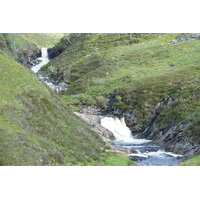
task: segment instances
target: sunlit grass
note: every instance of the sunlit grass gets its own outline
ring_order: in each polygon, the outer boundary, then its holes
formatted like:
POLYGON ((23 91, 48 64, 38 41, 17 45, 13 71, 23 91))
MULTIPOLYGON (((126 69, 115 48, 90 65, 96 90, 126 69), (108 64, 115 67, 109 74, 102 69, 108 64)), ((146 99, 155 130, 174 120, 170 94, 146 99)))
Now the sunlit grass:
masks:
MULTIPOLYGON (((59 100, 57 96, 40 81, 37 76, 27 69, 14 62, 0 55, 0 97, 1 95, 0 104, 0 165, 81 165, 85 165, 89 162, 93 163, 98 162, 104 162, 112 156, 112 154, 105 154, 106 145, 97 133, 93 132, 88 124, 74 114, 63 104, 59 100)), ((124 164, 123 157, 116 158, 117 162, 124 164)))

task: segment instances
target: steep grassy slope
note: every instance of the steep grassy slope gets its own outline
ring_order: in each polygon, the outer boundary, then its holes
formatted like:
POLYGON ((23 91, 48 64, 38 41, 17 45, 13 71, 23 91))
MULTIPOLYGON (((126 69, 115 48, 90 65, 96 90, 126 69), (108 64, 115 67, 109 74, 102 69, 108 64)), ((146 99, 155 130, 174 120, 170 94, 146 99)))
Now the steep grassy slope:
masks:
MULTIPOLYGON (((200 98, 199 93, 200 71, 200 53, 199 49, 200 41, 196 40, 180 41, 175 44, 169 45, 170 42, 181 34, 92 34, 86 35, 71 44, 66 46, 66 50, 64 51, 47 65, 43 67, 41 73, 51 77, 56 83, 63 82, 68 83, 68 90, 63 95, 63 102, 75 109, 81 109, 90 105, 99 107, 108 113, 126 116, 129 125, 134 132, 147 131, 140 137, 145 137, 156 140, 164 145, 167 144, 167 149, 186 154, 191 149, 190 155, 199 150, 200 138, 200 98), (174 144, 183 141, 179 146, 174 144)), ((63 39, 62 43, 69 41, 63 39)))
POLYGON ((62 79, 59 80, 69 83, 73 82, 77 80, 83 75, 95 69, 104 65, 102 58, 111 50, 115 47, 119 46, 119 47, 137 43, 144 41, 148 38, 155 37, 154 35, 144 34, 70 34, 70 36, 62 38, 59 44, 56 45, 55 49, 63 49, 61 50, 68 49, 50 62, 47 66, 43 68, 43 72, 48 67, 48 73, 51 77, 56 79, 55 75, 63 75, 62 79))
POLYGON ((59 42, 59 41, 64 35, 64 33, 20 33, 19 35, 24 39, 33 43, 37 45, 37 46, 44 47, 52 47, 59 42))
POLYGON ((0 33, 0 54, 5 56, 6 57, 14 60, 18 62, 24 66, 29 68, 33 66, 32 65, 31 63, 41 55, 40 47, 43 46, 47 47, 51 47, 57 43, 64 34, 62 33, 11 33, 0 33))
POLYGON ((30 67, 31 65, 31 61, 35 60, 35 59, 41 55, 40 50, 37 45, 23 38, 21 34, 11 33, 0 33, 0 55, 4 55, 6 57, 16 61, 22 64, 26 67, 30 67))
POLYGON ((96 133, 91 130, 89 125, 76 116, 64 105, 59 101, 55 94, 50 91, 33 73, 16 63, 0 55, 0 141, 0 165, 93 165, 98 162, 111 165, 110 161, 114 156, 120 165, 130 165, 130 159, 123 157, 122 162, 120 161, 121 157, 104 151, 109 147, 96 133))

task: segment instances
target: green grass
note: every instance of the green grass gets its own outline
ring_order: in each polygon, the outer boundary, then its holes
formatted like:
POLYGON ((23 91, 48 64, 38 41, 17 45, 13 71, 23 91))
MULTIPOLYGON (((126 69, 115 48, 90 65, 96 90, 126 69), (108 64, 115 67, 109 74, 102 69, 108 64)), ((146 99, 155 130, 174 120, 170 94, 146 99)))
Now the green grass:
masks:
MULTIPOLYGON (((199 78, 199 58, 200 54, 199 49, 199 41, 190 41, 170 46, 166 43, 161 45, 160 41, 150 40, 149 42, 111 48, 109 51, 96 53, 96 57, 90 58, 81 56, 79 60, 84 59, 85 64, 90 70, 89 72, 85 71, 85 68, 81 66, 79 62, 73 63, 76 67, 74 67, 79 73, 83 73, 83 75, 71 82, 66 93, 63 97, 63 102, 75 109, 74 105, 78 106, 87 105, 97 105, 101 107, 106 107, 107 105, 106 96, 113 99, 113 107, 115 110, 119 109, 121 114, 129 112, 135 107, 135 111, 138 117, 138 122, 141 126, 145 125, 150 120, 152 109, 160 102, 168 99, 171 95, 178 100, 176 101, 183 101, 185 105, 183 110, 182 104, 176 108, 176 112, 182 116, 182 118, 189 120, 194 117, 193 113, 195 112, 199 105, 199 96, 198 92, 199 78), (98 67, 94 69, 91 69, 94 58, 95 59, 100 63, 98 67)), ((61 70, 65 70, 67 75, 65 78, 71 80, 70 76, 74 76, 71 65, 71 74, 68 70, 68 66, 64 67, 65 61, 61 70)), ((67 55, 64 53, 59 57, 67 59, 67 55)), ((159 39, 163 42, 165 34, 159 39)), ((166 33, 166 39, 171 38, 166 33)), ((200 113, 196 112, 196 117, 200 113)), ((56 59, 52 62, 56 63, 56 59)), ((167 110, 171 110, 170 106, 167 110)), ((71 64, 69 60, 69 65, 71 64)))
MULTIPOLYGON (((50 77, 59 83, 63 82, 68 84, 68 89, 60 95, 62 103, 57 106, 58 99, 41 83, 31 73, 27 74, 15 67, 9 68, 4 67, 14 64, 7 60, 2 60, 3 70, 4 74, 1 93, 5 97, 1 104, 4 108, 1 113, 8 132, 16 129, 23 134, 24 130, 36 132, 39 136, 43 131, 48 140, 51 138, 54 132, 62 133, 68 140, 64 141, 64 145, 72 147, 72 141, 84 139, 95 144, 90 151, 86 141, 83 146, 86 157, 77 152, 78 146, 73 147, 69 152, 59 148, 60 155, 65 155, 62 161, 65 163, 68 158, 68 164, 85 165, 95 162, 101 165, 112 165, 112 158, 118 159, 120 156, 111 155, 104 152, 98 152, 98 147, 102 145, 97 142, 93 137, 88 140, 88 136, 83 134, 79 139, 80 132, 77 128, 76 117, 68 122, 64 121, 64 117, 72 114, 65 105, 69 106, 72 110, 78 110, 90 106, 97 106, 104 110, 109 109, 110 113, 120 115, 130 115, 134 116, 134 124, 138 124, 142 128, 149 124, 155 114, 155 109, 160 103, 162 106, 162 111, 157 118, 156 125, 161 131, 172 124, 175 126, 181 123, 188 125, 186 130, 183 131, 183 137, 188 137, 190 141, 196 144, 200 144, 200 98, 199 94, 200 76, 200 63, 199 59, 200 53, 199 47, 200 41, 196 40, 182 42, 172 45, 167 44, 177 37, 179 33, 171 34, 101 34, 97 33, 93 34, 71 34, 66 37, 62 38, 56 47, 67 49, 42 68, 40 73, 50 77), (96 153, 94 157, 89 152, 94 148, 96 153), (33 79, 30 86, 27 82, 33 79), (29 119, 30 114, 36 117, 29 119), (64 124, 67 124, 68 129, 64 128, 64 124), (15 79, 9 76, 15 74, 15 79), (19 118, 23 120, 14 122, 19 118), (60 125, 55 128, 56 123, 60 125), (15 123, 10 124, 10 120, 15 123), (69 38, 72 44, 69 44, 69 38), (26 112, 23 112, 24 106, 26 112), (34 127, 38 127, 36 131, 34 127), (73 132, 77 132, 72 136, 73 132), (171 98, 171 103, 168 103, 171 98), (24 81, 19 80, 23 78, 24 81)), ((33 34, 25 35, 23 39, 34 42, 35 44, 43 46, 46 43, 44 38, 40 41, 38 35, 33 34)), ((22 48, 27 43, 17 39, 22 36, 16 35, 4 35, 4 38, 17 37, 11 40, 16 42, 12 43, 12 47, 22 48)), ((10 49, 4 49, 0 53, 8 56, 10 49)), ((34 139, 35 136, 29 140, 36 140, 41 142, 41 139, 34 139)), ((0 48, 5 44, 0 41, 0 48)), ((57 39, 62 35, 56 35, 57 39)), ((51 164, 58 162, 54 160, 51 164)), ((46 34, 46 38, 51 37, 46 34)))
MULTIPOLYGON (((105 154, 105 150, 110 147, 95 133, 91 130, 89 125, 74 114, 63 104, 59 100, 56 95, 47 88, 33 73, 16 63, 0 55, 0 97, 1 95, 0 104, 0 165, 22 165, 26 166, 47 165, 88 165, 88 163, 105 162, 112 157, 112 154, 105 154)), ((116 157, 116 161, 124 163, 123 157, 116 157)))
POLYGON ((1 55, 19 62, 19 60, 26 60, 27 58, 28 52, 31 53, 31 52, 36 54, 40 53, 38 47, 43 47, 43 46, 47 47, 51 47, 60 41, 59 40, 65 35, 62 33, 0 33, 0 55, 1 55))
POLYGON ((182 166, 200 166, 200 157, 199 153, 197 153, 189 159, 185 161, 180 163, 179 165, 182 166))
POLYGON ((129 158, 117 153, 109 153, 109 157, 104 161, 92 163, 89 163, 89 166, 133 166, 135 165, 129 158))
POLYGON ((23 57, 25 56, 23 55, 26 50, 34 49, 37 47, 31 43, 25 40, 18 34, 10 33, 0 33, 0 54, 3 55, 8 58, 16 60, 19 58, 19 54, 22 58, 23 57))
POLYGON ((26 40, 31 42, 35 44, 40 47, 52 47, 59 42, 62 37, 64 36, 64 33, 20 33, 20 36, 26 40))
POLYGON ((177 37, 180 33, 170 34, 137 34, 132 36, 132 34, 104 34, 102 33, 83 36, 78 40, 67 46, 65 51, 41 69, 41 74, 49 76, 59 83, 63 82, 68 84, 68 88, 61 96, 62 102, 74 110, 80 110, 89 106, 96 106, 113 114, 130 116, 134 116, 134 124, 138 124, 142 128, 146 127, 151 121, 155 115, 155 108, 161 104, 161 112, 157 118, 156 125, 160 130, 164 130, 170 125, 177 126, 179 123, 188 124, 187 129, 183 133, 183 137, 187 137, 196 144, 200 144, 200 96, 199 92, 200 78, 200 59, 199 40, 186 41, 171 45, 168 44, 177 37), (168 103, 171 98, 172 102, 168 103))

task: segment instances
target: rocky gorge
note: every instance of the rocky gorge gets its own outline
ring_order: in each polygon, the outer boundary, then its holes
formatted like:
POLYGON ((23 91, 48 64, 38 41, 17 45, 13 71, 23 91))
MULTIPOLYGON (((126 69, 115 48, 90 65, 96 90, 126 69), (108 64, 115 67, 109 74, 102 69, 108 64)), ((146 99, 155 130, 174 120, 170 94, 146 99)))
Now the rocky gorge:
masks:
MULTIPOLYGON (((199 121, 199 83, 198 46, 199 34, 194 34, 92 34, 77 34, 66 34, 54 47, 46 48, 36 47, 35 51, 27 50, 27 54, 23 59, 14 51, 10 51, 10 43, 6 48, 10 52, 10 56, 37 74, 42 81, 53 91, 55 91, 62 104, 70 108, 76 116, 81 118, 90 125, 91 130, 95 132, 107 144, 103 149, 108 153, 119 153, 127 156, 139 165, 177 165, 178 163, 198 154, 200 150, 199 121), (113 121, 119 129, 124 129, 129 135, 132 131, 130 141, 126 142, 118 140, 115 135, 118 131, 114 129, 110 130, 102 125, 102 118, 113 121)), ((1 45, 1 50, 5 51, 5 45, 1 45)), ((82 162, 89 162, 90 158, 86 156, 88 161, 82 162)), ((77 155, 79 153, 72 151, 77 155)), ((71 137, 69 133, 67 136, 71 137)))
POLYGON ((55 48, 57 52, 56 57, 47 65, 41 69, 40 74, 47 75, 59 84, 63 82, 67 84, 67 90, 61 94, 63 101, 73 109, 81 111, 88 108, 92 111, 95 107, 99 109, 99 115, 111 115, 125 118, 126 123, 136 137, 152 140, 157 144, 163 146, 168 151, 183 155, 188 158, 199 152, 200 148, 198 129, 199 129, 199 113, 198 109, 199 101, 199 80, 197 59, 198 55, 196 48, 198 46, 199 34, 92 34, 72 34, 63 39, 55 48), (59 45, 63 47, 61 53, 58 52, 59 45))

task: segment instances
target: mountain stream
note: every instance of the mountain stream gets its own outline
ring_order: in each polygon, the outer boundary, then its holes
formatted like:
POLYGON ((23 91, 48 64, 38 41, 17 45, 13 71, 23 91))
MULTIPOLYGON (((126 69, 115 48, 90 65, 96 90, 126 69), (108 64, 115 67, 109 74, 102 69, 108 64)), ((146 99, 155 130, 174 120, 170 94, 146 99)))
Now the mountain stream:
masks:
MULTIPOLYGON (((48 57, 48 48, 46 47, 42 47, 41 50, 41 57, 39 57, 36 61, 39 63, 35 65, 31 68, 32 71, 37 74, 40 69, 41 69, 41 67, 48 63, 50 61, 48 57)), ((44 77, 39 75, 39 78, 53 90, 57 93, 58 93, 66 88, 64 87, 66 86, 61 86, 53 84, 49 77, 44 77)))
POLYGON ((175 154, 171 152, 166 152, 163 147, 153 143, 151 140, 142 139, 138 139, 133 136, 130 130, 126 125, 123 117, 121 118, 116 117, 112 116, 101 116, 101 125, 108 130, 114 134, 115 140, 112 142, 117 146, 124 146, 132 149, 134 153, 128 155, 131 160, 135 163, 140 166, 173 166, 178 165, 179 162, 183 159, 182 155, 175 154))

